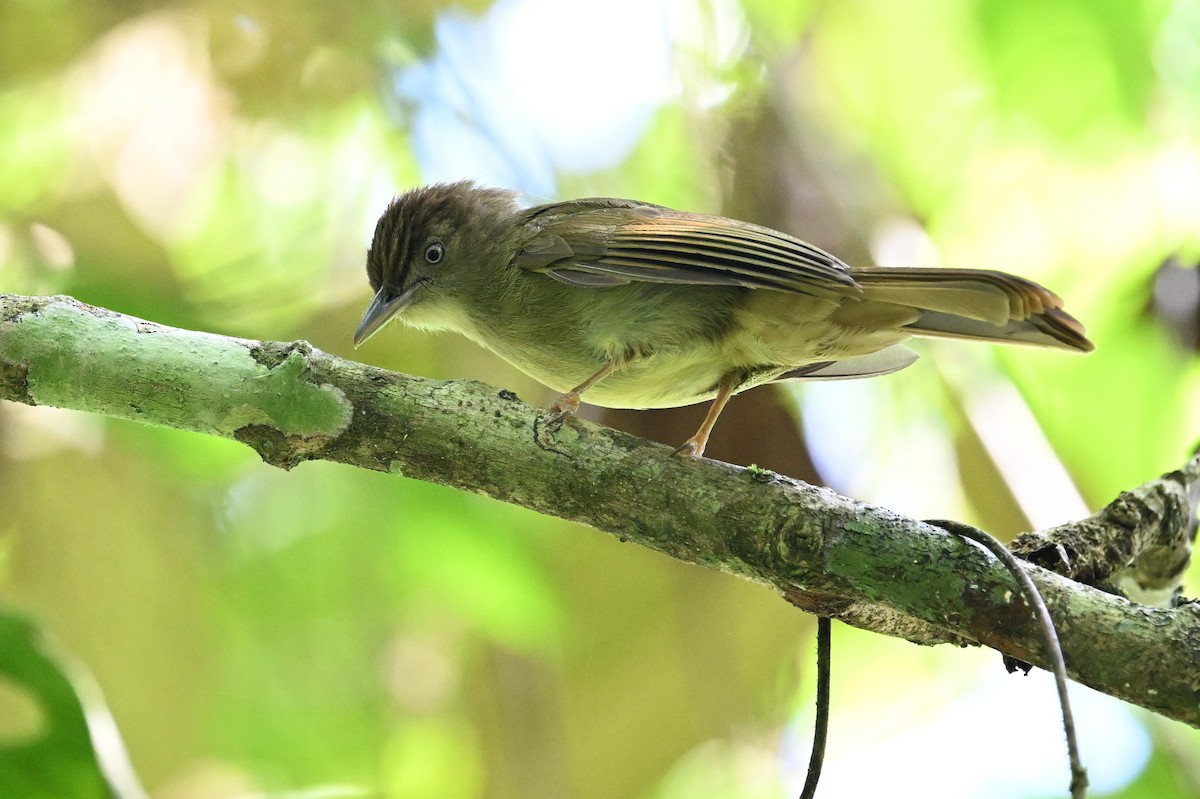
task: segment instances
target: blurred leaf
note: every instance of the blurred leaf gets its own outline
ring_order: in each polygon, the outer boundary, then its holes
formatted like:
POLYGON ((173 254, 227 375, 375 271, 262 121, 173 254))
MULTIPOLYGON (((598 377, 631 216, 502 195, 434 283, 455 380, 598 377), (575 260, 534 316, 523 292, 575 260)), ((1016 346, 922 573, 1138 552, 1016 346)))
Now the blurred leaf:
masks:
POLYGON ((440 487, 315 461, 290 472, 254 469, 230 489, 221 528, 231 568, 221 581, 227 612, 221 661, 224 673, 215 708, 217 746, 234 758, 268 761, 285 774, 283 785, 347 779, 373 785, 380 769, 389 770, 378 745, 389 736, 398 704, 446 712, 444 689, 420 688, 416 680, 457 685, 472 641, 482 639, 516 651, 551 653, 562 619, 560 602, 527 542, 547 523, 534 514, 440 487), (397 646, 408 652, 414 647, 429 654, 416 672, 392 663, 397 646))
POLYGON ((40 715, 40 734, 31 742, 0 746, 0 782, 5 795, 27 799, 63 799, 140 799, 145 796, 128 766, 127 758, 115 728, 94 687, 72 667, 74 678, 51 653, 52 647, 29 619, 0 607, 0 674, 23 688, 35 698, 40 715), (93 740, 93 735, 104 737, 102 743, 93 740), (77 693, 77 685, 88 689, 77 693))
POLYGON ((1193 124, 1200 122, 1200 104, 1196 103, 1196 98, 1200 96, 1200 3, 1183 0, 1172 4, 1161 30, 1155 51, 1155 62, 1160 74, 1164 90, 1172 101, 1173 110, 1182 115, 1193 124))
POLYGON ((1164 328, 1146 324, 1143 317, 1147 288, 1143 282, 1122 281, 1109 283, 1110 300, 1087 317, 1090 331, 1098 350, 1085 358, 1053 358, 1057 353, 1004 352, 1000 354, 1014 381, 1094 507, 1110 501, 1119 492, 1169 470, 1178 468, 1195 442, 1195 418, 1188 410, 1196 389, 1196 370, 1192 360, 1164 328))
POLYGON ((719 148, 719 141, 725 128, 718 120, 700 115, 693 109, 672 105, 658 110, 630 156, 617 168, 584 176, 563 175, 560 180, 562 196, 614 196, 631 198, 683 209, 719 211, 720 198, 716 191, 715 166, 708 153, 719 148))
POLYGON ((221 318, 224 330, 256 332, 292 325, 329 300, 315 288, 337 259, 361 259, 363 231, 345 222, 364 218, 377 210, 368 206, 373 192, 388 197, 393 186, 411 180, 415 172, 406 150, 386 141, 378 109, 354 101, 338 109, 325 109, 305 126, 290 129, 261 122, 244 131, 235 156, 207 178, 207 188, 195 199, 196 217, 191 232, 170 245, 173 264, 184 287, 186 301, 198 305, 208 316, 221 318))
POLYGON ((388 796, 406 799, 471 799, 482 796, 483 775, 475 736, 463 724, 432 720, 416 720, 395 730, 385 747, 384 783, 388 796))
POLYGON ((0 91, 0 187, 0 212, 22 210, 55 194, 68 175, 72 164, 71 150, 64 117, 67 111, 66 100, 58 83, 48 82, 0 91))
POLYGON ((1155 80, 1155 67, 1151 57, 1156 28, 1169 4, 1165 2, 1130 2, 1123 0, 981 0, 978 6, 978 26, 1002 112, 1014 118, 1032 121, 1052 136, 1070 143, 1078 156, 1082 142, 1117 125, 1139 127, 1146 116, 1155 80))
POLYGON ((162 436, 139 424, 122 420, 106 420, 106 433, 114 439, 114 443, 141 458, 159 465, 181 480, 192 481, 198 485, 216 484, 221 487, 261 461, 255 452, 241 443, 228 439, 179 431, 178 435, 162 436))
POLYGON ((741 0, 741 4, 760 47, 768 56, 778 54, 786 56, 788 49, 794 47, 806 32, 812 21, 816 4, 812 0, 784 2, 776 0, 741 0))
POLYGON ((777 753, 762 742, 755 742, 720 740, 712 740, 704 743, 682 758, 664 779, 653 795, 655 799, 687 799, 700 796, 719 796, 725 799, 778 799, 783 793, 774 763, 777 753))
POLYGON ((101 3, 75 2, 71 0, 11 0, 0 5, 0 75, 4 82, 18 78, 37 81, 45 73, 54 73, 66 62, 75 57, 90 44, 91 39, 120 19, 121 10, 101 3))
POLYGON ((922 217, 933 212, 961 183, 964 166, 989 120, 985 114, 990 91, 979 72, 967 4, 956 2, 827 5, 820 32, 812 40, 811 93, 834 135, 852 149, 866 148, 877 167, 898 184, 913 212, 922 217))
MULTIPOLYGON (((359 471, 315 461, 289 473, 258 469, 231 489, 224 536, 243 556, 239 583, 253 593, 270 584, 273 591, 256 599, 260 602, 282 597, 278 578, 265 579, 267 574, 294 570, 303 582, 294 589, 317 611, 361 619, 387 620, 400 609, 375 605, 381 596, 409 602, 427 596, 454 611, 488 637, 517 650, 536 651, 553 642, 561 623, 558 598, 523 540, 548 522, 532 512, 465 495, 444 487, 359 471), (332 558, 342 566, 336 571, 318 566, 332 558), (299 565, 311 559, 311 569, 299 565)), ((299 596, 287 599, 279 608, 284 616, 295 616, 299 596)))

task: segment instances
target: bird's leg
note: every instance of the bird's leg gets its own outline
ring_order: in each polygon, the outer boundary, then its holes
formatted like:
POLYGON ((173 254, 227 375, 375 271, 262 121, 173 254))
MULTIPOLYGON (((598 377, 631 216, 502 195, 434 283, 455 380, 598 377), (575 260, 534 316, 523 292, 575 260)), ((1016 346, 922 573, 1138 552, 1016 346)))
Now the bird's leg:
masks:
POLYGON ((615 368, 616 363, 608 362, 599 370, 575 388, 558 398, 551 407, 554 412, 551 421, 560 421, 568 415, 575 414, 579 406, 582 394, 601 380, 610 375, 615 368))
POLYGON ((698 458, 702 456, 708 441, 711 432, 717 420, 734 391, 745 379, 745 375, 740 371, 727 373, 720 381, 716 395, 702 424, 695 434, 673 452, 686 457, 698 458))

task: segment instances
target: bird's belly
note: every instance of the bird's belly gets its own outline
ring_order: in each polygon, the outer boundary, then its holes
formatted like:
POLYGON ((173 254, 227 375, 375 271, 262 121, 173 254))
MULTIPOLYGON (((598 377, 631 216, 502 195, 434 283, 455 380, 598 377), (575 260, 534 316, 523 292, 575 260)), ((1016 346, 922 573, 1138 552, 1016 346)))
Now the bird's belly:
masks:
MULTIPOLYGON (((700 402, 715 396, 717 384, 730 367, 705 347, 691 351, 674 351, 654 354, 618 365, 612 373, 585 391, 582 396, 583 401, 601 407, 638 409, 674 407, 700 402)), ((551 349, 535 352, 509 353, 502 347, 492 346, 495 352, 521 371, 555 391, 565 393, 576 388, 606 365, 600 359, 583 362, 576 358, 559 358, 551 349)))
POLYGON ((584 401, 604 407, 641 409, 675 407, 697 403, 713 398, 722 377, 734 367, 714 352, 699 349, 695 351, 655 355, 623 365, 583 395, 584 401))
MULTIPOLYGON (((739 391, 768 382, 795 365, 789 364, 766 364, 746 358, 739 348, 726 343, 696 342, 692 346, 661 349, 638 358, 618 363, 613 372, 585 391, 582 396, 583 401, 601 407, 642 409, 684 406, 712 399, 722 378, 732 372, 744 372, 744 382, 738 386, 739 391)), ((553 390, 563 393, 573 390, 604 367, 605 361, 599 358, 580 361, 577 351, 567 358, 550 347, 513 351, 501 344, 490 342, 490 348, 517 368, 553 390)))

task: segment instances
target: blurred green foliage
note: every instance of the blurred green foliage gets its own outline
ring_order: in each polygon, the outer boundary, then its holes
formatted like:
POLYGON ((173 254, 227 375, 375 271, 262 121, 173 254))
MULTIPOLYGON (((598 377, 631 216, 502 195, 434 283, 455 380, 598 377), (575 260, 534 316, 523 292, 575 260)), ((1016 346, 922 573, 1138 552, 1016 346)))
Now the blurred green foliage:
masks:
MULTIPOLYGON (((10 0, 0 6, 0 292, 65 294, 163 323, 255 338, 302 338, 343 355, 368 292, 361 264, 374 219, 393 192, 431 178, 507 176, 533 194, 630 196, 715 213, 747 179, 795 233, 846 256, 1004 268, 1050 284, 1087 325, 1099 349, 1089 358, 938 346, 916 368, 852 387, 813 452, 838 488, 927 517, 964 517, 1005 535, 1041 522, 1017 471, 1058 469, 1093 507, 1181 462, 1200 430, 1194 327, 1200 297, 1158 290, 1160 265, 1171 256, 1194 274, 1200 240, 1200 4, 1190 0, 925 0, 879 3, 696 0, 604 6, 632 31, 661 26, 665 55, 653 62, 616 39, 591 58, 587 26, 532 30, 526 0, 475 2, 106 4, 87 0, 10 0), (573 75, 620 97, 643 81, 663 88, 622 157, 590 169, 565 169, 517 101, 562 105, 573 75), (1030 421, 981 412, 990 386, 1014 396, 1030 421), (1027 441, 1027 461, 1015 468, 989 440, 1027 441), (580 57, 547 63, 538 48, 564 44, 580 57), (510 97, 510 75, 532 83, 510 97)), ((794 789, 806 751, 810 621, 761 587, 666 560, 595 533, 447 489, 320 463, 277 473, 233 443, 76 414, 0 406, 0 601, 33 617, 95 676, 148 792, 169 799, 324 789, 326 796, 448 797, 777 796, 794 789)), ((917 723, 1002 675, 994 660, 846 634, 837 638, 830 793, 877 722, 917 723)), ((73 749, 30 744, 17 708, 38 705, 53 730, 67 689, 22 622, 0 638, 0 795, 39 796, 11 769, 27 756, 63 779, 98 779, 79 759, 88 742, 76 713, 73 749), (52 697, 13 664, 23 663, 57 686, 52 697)), ((535 399, 549 394, 464 342, 395 330, 358 354, 381 365, 435 377, 476 376, 535 399)), ((1143 717, 1155 746, 1145 773, 1111 780, 1121 797, 1200 796, 1196 732, 1143 717)), ((614 100, 597 98, 572 121, 581 137, 619 113, 614 100)), ((985 747, 954 767, 980 773, 1001 756, 985 747)), ((1048 514, 1076 514, 1078 505, 1054 494, 1048 514)), ((811 418, 824 386, 795 400, 811 418)), ((982 740, 996 717, 956 736, 982 740)), ((1043 793, 1067 784, 1064 760, 1043 793)), ((103 795, 49 785, 50 795, 103 795)), ((880 774, 894 788, 915 777, 880 774)))
POLYGON ((78 676, 74 684, 63 666, 64 654, 57 652, 33 622, 16 614, 0 611, 0 686, 8 688, 6 707, 7 732, 11 737, 18 729, 25 740, 8 740, 0 752, 0 783, 9 795, 33 799, 69 796, 81 799, 138 799, 141 794, 137 785, 120 779, 110 780, 108 775, 125 765, 112 763, 111 740, 107 766, 112 770, 107 775, 92 747, 94 739, 84 712, 92 712, 90 726, 103 736, 101 718, 95 706, 88 708, 80 696, 89 696, 94 700, 94 690, 78 676), (22 707, 22 697, 31 700, 22 707))

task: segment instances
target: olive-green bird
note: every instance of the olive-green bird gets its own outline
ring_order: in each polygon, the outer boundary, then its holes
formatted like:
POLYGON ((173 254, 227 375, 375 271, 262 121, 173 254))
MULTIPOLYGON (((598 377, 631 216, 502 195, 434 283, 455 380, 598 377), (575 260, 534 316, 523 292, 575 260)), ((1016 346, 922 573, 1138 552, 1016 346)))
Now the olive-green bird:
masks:
POLYGON ((691 213, 633 200, 592 198, 521 208, 513 192, 459 182, 418 188, 395 198, 378 222, 367 260, 367 274, 375 295, 353 337, 357 347, 393 318, 419 329, 457 331, 563 395, 553 406, 559 413, 574 413, 582 397, 604 407, 660 408, 714 400, 704 424, 678 451, 700 457, 721 409, 733 394, 766 383, 784 380, 867 377, 898 371, 918 358, 903 342, 914 336, 971 339, 1085 351, 1094 349, 1081 324, 1063 310, 1060 297, 1032 281, 994 270, 850 267, 831 255, 783 232, 727 218, 691 213))

